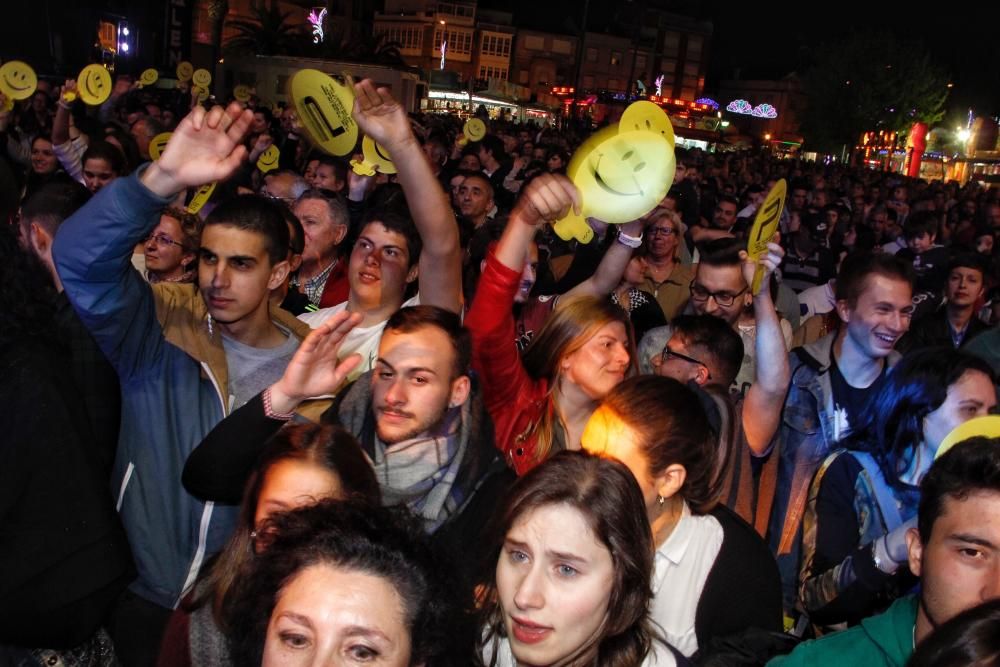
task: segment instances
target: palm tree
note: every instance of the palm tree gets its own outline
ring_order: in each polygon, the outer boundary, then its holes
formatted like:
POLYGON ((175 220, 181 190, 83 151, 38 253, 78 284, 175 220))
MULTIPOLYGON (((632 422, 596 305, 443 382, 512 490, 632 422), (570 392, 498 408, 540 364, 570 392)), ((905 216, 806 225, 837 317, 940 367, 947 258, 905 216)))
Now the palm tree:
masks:
POLYGON ((237 54, 272 55, 298 55, 304 42, 304 35, 300 26, 287 23, 292 12, 280 12, 276 1, 272 1, 268 8, 254 7, 252 19, 237 19, 227 21, 227 27, 235 31, 235 35, 226 41, 225 48, 227 52, 237 54))
POLYGON ((358 36, 344 47, 345 54, 350 60, 394 67, 406 67, 407 65, 401 53, 401 43, 391 40, 384 34, 375 35, 369 34, 363 34, 358 36))

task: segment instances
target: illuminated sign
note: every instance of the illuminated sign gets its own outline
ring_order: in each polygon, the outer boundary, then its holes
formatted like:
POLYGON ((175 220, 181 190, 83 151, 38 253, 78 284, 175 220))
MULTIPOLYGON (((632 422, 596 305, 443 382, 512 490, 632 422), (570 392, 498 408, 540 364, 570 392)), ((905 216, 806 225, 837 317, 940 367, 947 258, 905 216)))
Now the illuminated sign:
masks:
POLYGON ((719 108, 719 104, 711 98, 701 98, 696 100, 696 103, 706 105, 710 107, 714 110, 716 110, 719 108))
POLYGON ((759 118, 772 119, 778 116, 776 108, 767 103, 763 103, 753 106, 749 101, 742 99, 735 99, 727 105, 726 110, 732 113, 747 115, 751 115, 759 118))
POLYGON ((323 42, 325 38, 324 29, 324 24, 328 11, 326 7, 312 9, 307 18, 308 23, 312 26, 313 43, 318 44, 323 42))

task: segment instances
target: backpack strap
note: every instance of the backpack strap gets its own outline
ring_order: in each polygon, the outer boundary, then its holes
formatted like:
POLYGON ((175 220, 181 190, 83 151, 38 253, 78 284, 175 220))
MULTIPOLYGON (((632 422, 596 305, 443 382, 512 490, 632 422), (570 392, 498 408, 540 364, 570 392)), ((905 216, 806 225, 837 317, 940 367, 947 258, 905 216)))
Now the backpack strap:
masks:
POLYGON ((886 481, 881 468, 871 453, 851 450, 851 454, 861 464, 871 483, 875 498, 887 528, 887 532, 890 532, 903 523, 896 500, 889 485, 886 481))

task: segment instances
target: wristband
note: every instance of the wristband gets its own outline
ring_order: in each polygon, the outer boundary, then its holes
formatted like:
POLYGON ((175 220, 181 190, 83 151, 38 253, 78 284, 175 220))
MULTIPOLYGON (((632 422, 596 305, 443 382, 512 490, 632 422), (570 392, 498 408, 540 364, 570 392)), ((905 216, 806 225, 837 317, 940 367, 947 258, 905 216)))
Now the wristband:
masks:
POLYGON ((284 413, 275 412, 272 407, 271 394, 271 387, 269 386, 264 391, 262 397, 265 416, 271 419, 283 421, 290 421, 294 416, 294 412, 284 413))
POLYGON ((633 237, 623 232, 619 229, 617 237, 617 241, 623 245, 630 248, 635 249, 639 248, 643 242, 643 236, 633 237))

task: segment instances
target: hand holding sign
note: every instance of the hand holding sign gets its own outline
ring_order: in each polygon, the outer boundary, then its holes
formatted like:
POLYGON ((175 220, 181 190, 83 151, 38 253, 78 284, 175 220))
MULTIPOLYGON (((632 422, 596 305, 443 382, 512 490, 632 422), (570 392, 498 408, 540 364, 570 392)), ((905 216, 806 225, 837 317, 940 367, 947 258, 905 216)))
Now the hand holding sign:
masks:
POLYGON ((289 83, 289 96, 305 131, 318 147, 331 155, 340 156, 347 155, 354 149, 358 134, 358 125, 350 114, 355 102, 353 91, 318 70, 304 69, 292 76, 289 83))
POLYGON ((778 226, 785 201, 787 185, 785 179, 780 179, 771 189, 758 211, 748 239, 747 255, 749 259, 757 264, 752 280, 748 280, 751 286, 751 293, 756 296, 767 278, 777 267, 784 253, 777 244, 772 242, 778 231, 778 226), (774 259, 775 247, 779 253, 775 263, 774 259))
POLYGON ((665 196, 672 182, 675 169, 672 129, 668 132, 666 126, 670 122, 663 111, 654 105, 633 110, 639 101, 628 108, 623 116, 627 123, 608 127, 594 134, 575 152, 566 173, 579 191, 582 204, 580 215, 569 215, 554 225, 555 232, 564 239, 575 238, 585 243, 592 239, 593 233, 585 221, 585 217, 594 217, 607 223, 620 224, 641 218, 655 207, 665 196))

